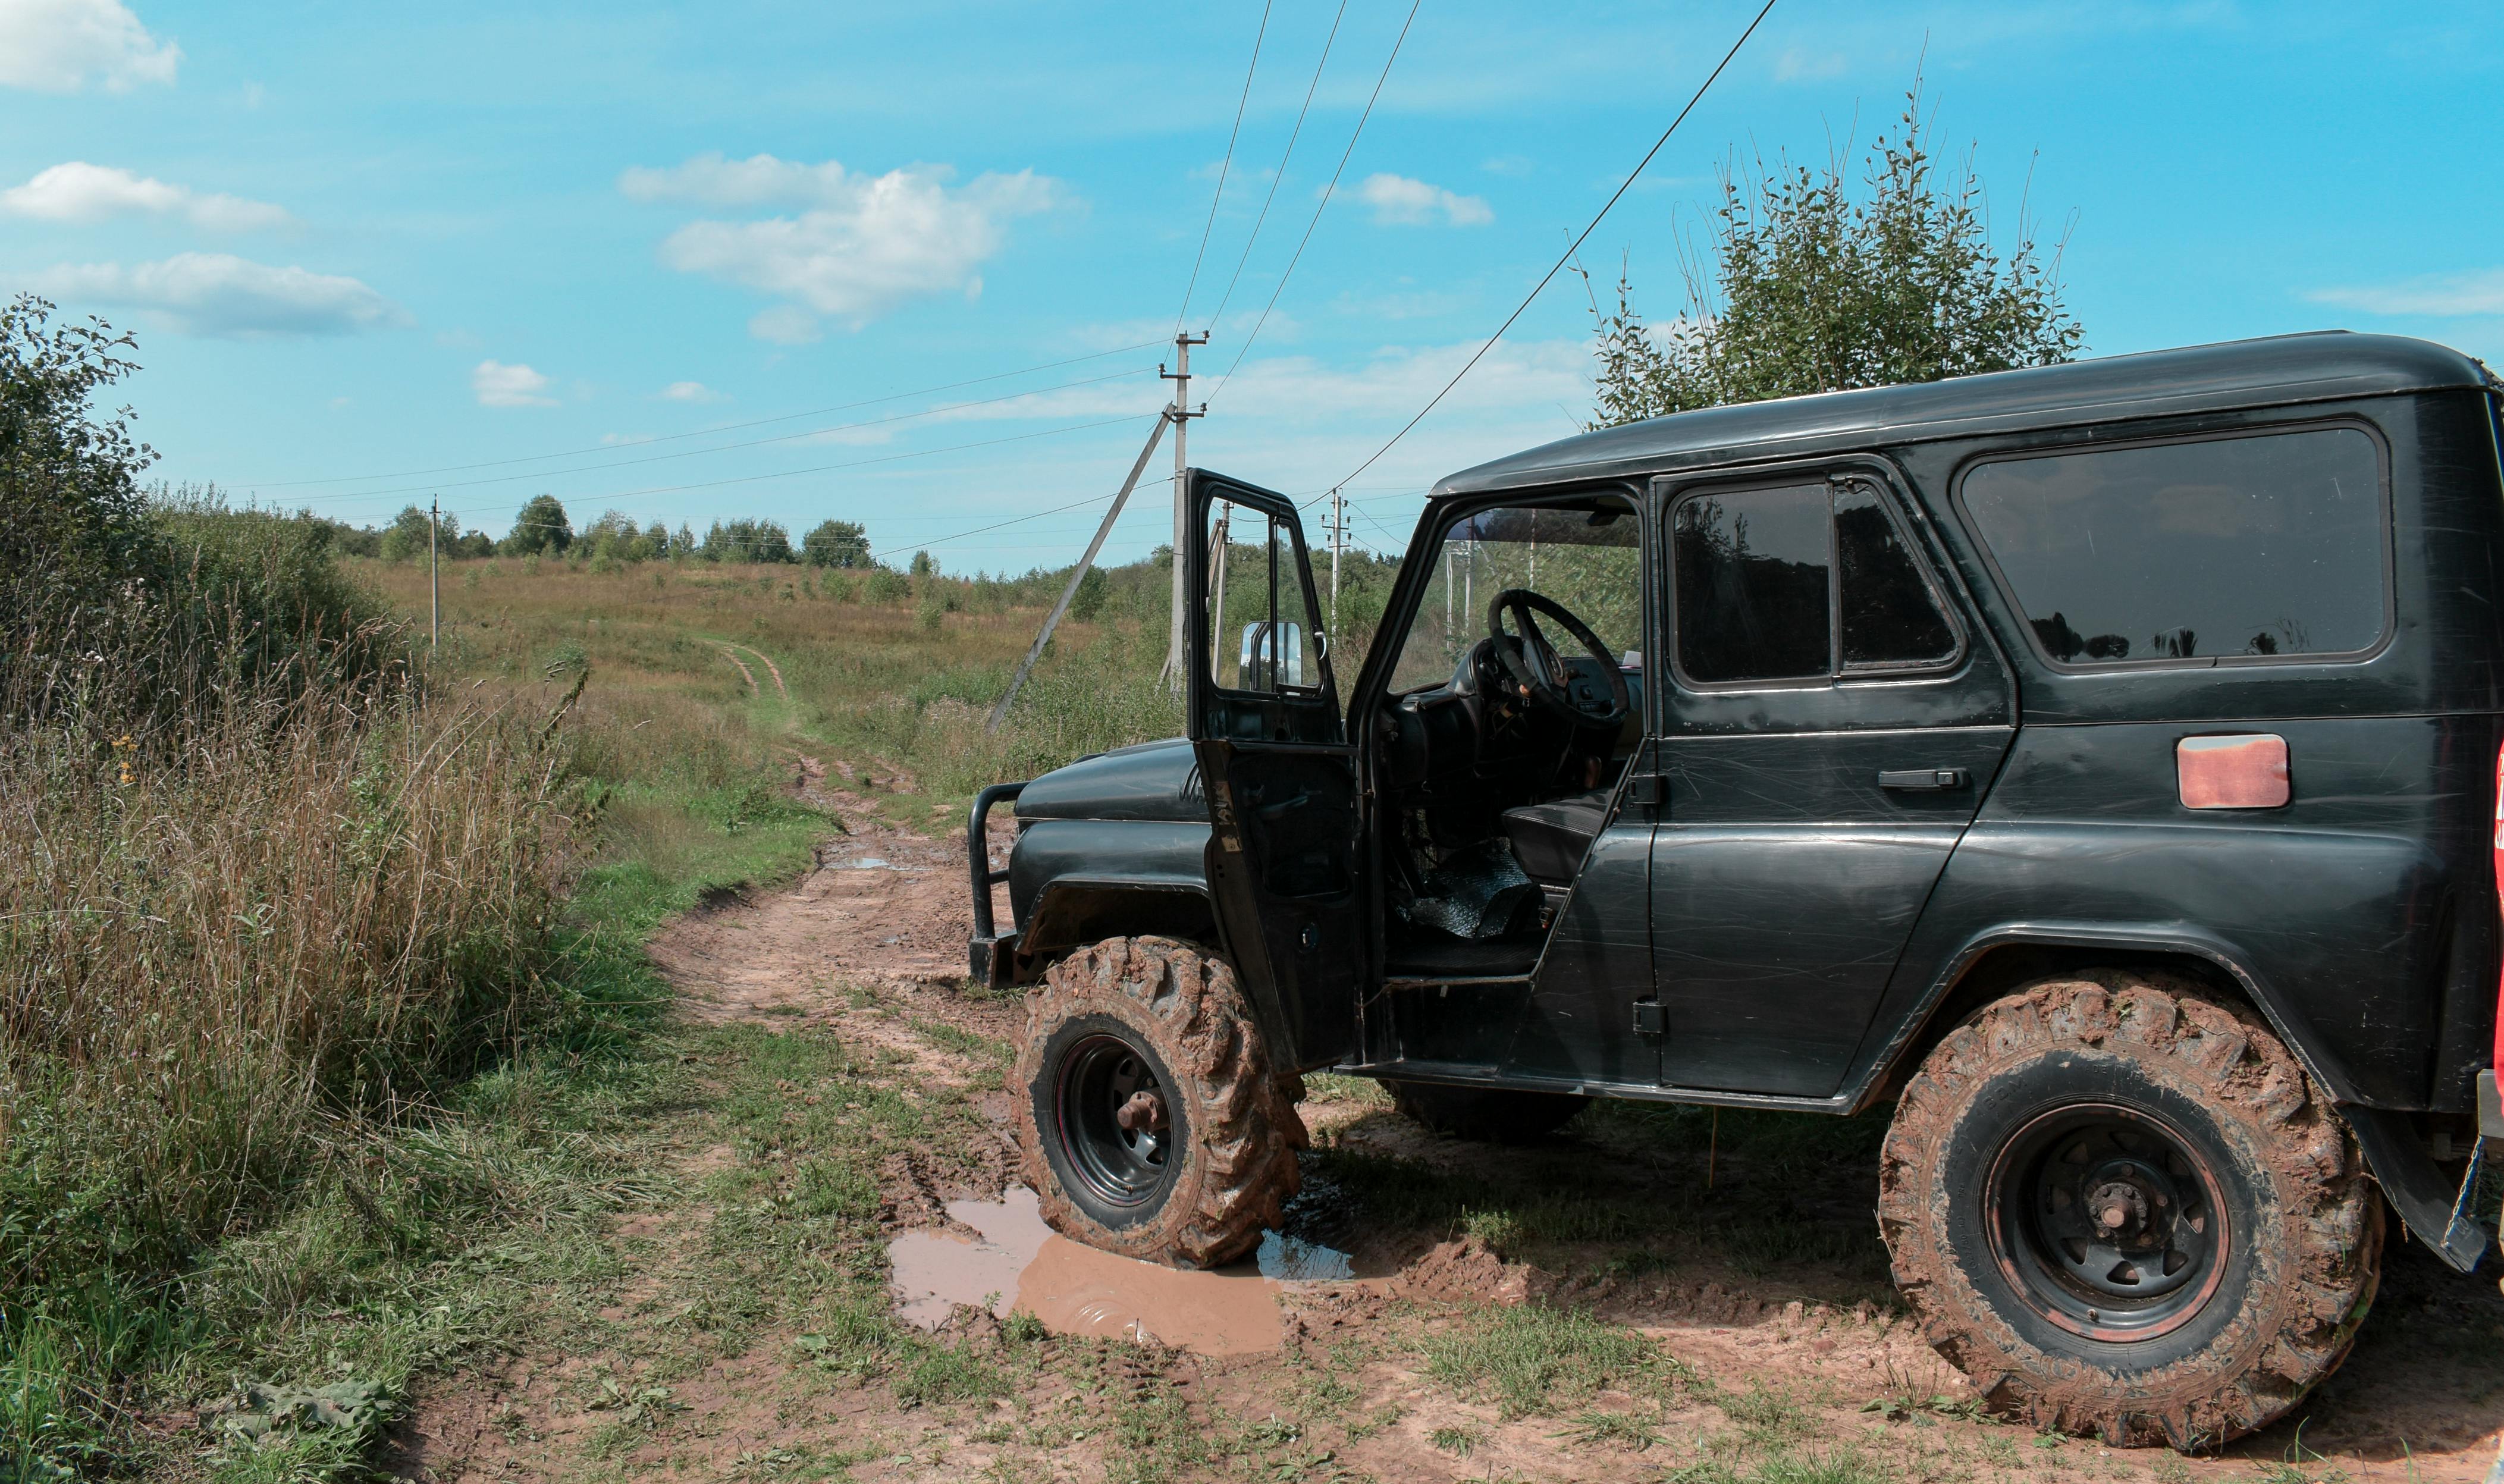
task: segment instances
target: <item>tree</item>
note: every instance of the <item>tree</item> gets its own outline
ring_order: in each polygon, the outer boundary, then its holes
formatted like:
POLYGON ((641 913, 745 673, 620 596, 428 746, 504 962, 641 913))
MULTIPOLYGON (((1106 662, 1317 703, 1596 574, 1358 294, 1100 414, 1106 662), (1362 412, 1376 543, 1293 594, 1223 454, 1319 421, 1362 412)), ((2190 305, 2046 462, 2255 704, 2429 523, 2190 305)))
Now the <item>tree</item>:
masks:
POLYGON ((8 514, 0 524, 0 638, 12 650, 20 634, 45 625, 55 604, 102 602, 147 541, 146 501, 136 477, 156 456, 130 434, 131 408, 98 418, 89 409, 96 393, 138 367, 127 356, 136 342, 99 320, 53 328, 52 302, 21 293, 0 311, 0 505, 8 514))
POLYGON ((1110 579, 1102 568, 1092 565, 1080 578, 1068 611, 1068 616, 1075 621, 1084 622, 1092 621, 1101 614, 1110 586, 1110 579))
POLYGON ((937 568, 935 561, 927 551, 917 551, 913 556, 910 566, 911 574, 917 578, 929 576, 936 573, 937 568))
POLYGON ((803 545, 807 560, 814 566, 848 569, 866 568, 871 562, 871 549, 864 527, 857 523, 829 519, 810 531, 804 538, 803 545))
POLYGON ((500 550, 507 555, 561 554, 573 543, 574 535, 570 520, 562 503, 553 495, 541 494, 531 499, 517 513, 511 530, 500 544, 500 550))
MULTIPOLYGON (((393 562, 423 560, 429 551, 429 515, 426 509, 411 504, 406 506, 382 533, 378 546, 378 554, 382 560, 393 562)), ((457 518, 441 516, 439 536, 442 552, 450 556, 460 534, 457 518)))
POLYGON ((613 562, 637 561, 648 556, 648 551, 639 554, 635 548, 640 534, 631 518, 610 509, 581 532, 577 539, 595 560, 605 557, 613 562))
POLYGON ((1744 177, 1723 170, 1709 286, 1687 269, 1688 306, 1667 327, 1649 326, 1634 307, 1631 283, 1621 273, 1615 313, 1604 314, 1594 299, 1599 369, 1594 428, 1695 408, 1844 389, 1930 380, 2069 361, 2082 345, 2082 329, 2061 299, 2058 244, 2046 259, 2020 214, 2018 241, 2003 259, 1990 241, 1983 188, 1967 158, 1942 179, 1922 130, 1918 79, 1892 140, 1884 132, 1871 143, 1856 193, 1839 153, 1822 170, 1793 164, 1786 156, 1744 177))
POLYGON ((740 519, 725 523, 716 521, 709 531, 703 546, 703 556, 716 562, 745 563, 790 563, 798 560, 783 527, 771 521, 740 519))

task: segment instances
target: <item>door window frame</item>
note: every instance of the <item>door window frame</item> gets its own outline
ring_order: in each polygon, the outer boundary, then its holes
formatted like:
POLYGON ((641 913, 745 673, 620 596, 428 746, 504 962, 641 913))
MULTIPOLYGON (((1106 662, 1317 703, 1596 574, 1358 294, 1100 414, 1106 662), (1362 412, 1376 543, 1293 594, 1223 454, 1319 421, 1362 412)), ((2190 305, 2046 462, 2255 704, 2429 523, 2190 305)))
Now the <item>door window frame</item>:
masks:
POLYGON ((1657 535, 1659 609, 1663 655, 1679 688, 1696 693, 1723 695, 1766 691, 1809 691, 1942 678, 1960 673, 1970 656, 1973 642, 1962 607, 1941 578, 1907 511, 1913 506, 1893 465, 1874 459, 1844 457, 1748 471, 1742 476, 1684 476, 1658 481, 1661 504, 1657 535), (1692 500, 1798 487, 1813 482, 1826 486, 1828 672, 1818 675, 1715 681, 1696 679, 1686 671, 1681 657, 1677 583, 1677 523, 1680 510, 1692 500), (1832 497, 1837 486, 1863 483, 1877 491, 1880 506, 1955 642, 1944 658, 1901 663, 1845 665, 1841 657, 1841 564, 1836 542, 1832 497))
POLYGON ((2371 661, 2389 647, 2397 636, 2393 466, 2392 447, 2381 429, 2362 416, 2298 418, 2282 422, 2240 423, 2230 428, 2151 436, 2106 435, 2092 430, 2086 437, 2048 446, 1994 450, 1960 463, 1950 477, 1950 502, 1965 534, 2019 629, 2030 656, 2052 672, 2065 674, 2290 665, 2355 664, 2371 661), (2377 455, 2380 510, 2382 626, 2373 643, 2356 650, 2270 655, 2154 656, 2135 659, 2062 661, 2052 656, 2034 630, 2026 604, 2004 571, 1966 500, 1966 483, 1972 474, 1985 466, 2048 458, 2188 444, 2206 444, 2321 431, 2355 431, 2367 436, 2377 455))

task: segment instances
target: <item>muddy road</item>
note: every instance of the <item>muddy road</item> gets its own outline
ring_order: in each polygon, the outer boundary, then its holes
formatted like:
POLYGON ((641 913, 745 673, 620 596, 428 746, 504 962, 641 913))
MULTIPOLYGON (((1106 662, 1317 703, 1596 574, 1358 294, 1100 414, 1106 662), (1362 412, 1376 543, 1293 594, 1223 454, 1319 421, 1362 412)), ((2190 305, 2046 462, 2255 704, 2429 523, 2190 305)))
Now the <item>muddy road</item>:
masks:
POLYGON ((799 882, 727 897, 669 927, 651 946, 695 1028, 768 1060, 816 1044, 844 1047, 839 1073, 764 1074, 707 1059, 707 1087, 766 1134, 721 1135, 693 1121, 674 1158, 682 1198, 622 1215, 609 1244, 613 1269, 576 1318, 421 1400, 398 1468, 433 1479, 649 1477, 1484 1480, 2290 1479, 2484 1481, 2504 1434, 2504 1301, 2491 1275, 2457 1279, 2394 1235, 2377 1308, 2346 1368, 2290 1420, 2208 1459, 2111 1449, 1979 1416, 1970 1388, 1924 1344, 1894 1296, 1873 1215, 1880 1122, 1603 1105, 1530 1147, 1464 1144, 1424 1133, 1358 1080, 1312 1078, 1303 1193, 1259 1258, 1219 1273, 1177 1273, 1091 1253, 1045 1231, 1016 1178, 1004 1074, 1020 1003, 964 986, 964 843, 895 827, 846 783, 810 769, 800 783, 849 823, 799 882), (779 1200, 809 1200, 808 1129, 827 1111, 892 1106, 930 1114, 869 1162, 877 1190, 857 1191, 863 1246, 816 1254, 876 1292, 916 1339, 878 1364, 832 1364, 849 1341, 834 1321, 757 1298, 745 1325, 687 1329, 763 1267, 725 1267, 728 1166, 746 1160, 779 1200), (951 1389, 922 1379, 947 1356, 996 1379, 951 1389), (694 1350, 651 1337, 701 1330, 694 1350))

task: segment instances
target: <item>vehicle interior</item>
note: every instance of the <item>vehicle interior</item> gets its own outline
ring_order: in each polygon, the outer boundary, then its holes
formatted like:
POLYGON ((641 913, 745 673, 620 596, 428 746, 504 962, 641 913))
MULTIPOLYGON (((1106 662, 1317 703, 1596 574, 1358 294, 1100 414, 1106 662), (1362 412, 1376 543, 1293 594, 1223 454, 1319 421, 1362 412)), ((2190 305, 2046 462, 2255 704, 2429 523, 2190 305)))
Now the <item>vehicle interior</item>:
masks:
POLYGON ((1374 771, 1382 790, 1387 883, 1386 968, 1393 977, 1449 979, 1516 977, 1532 970, 1642 734, 1643 659, 1641 521, 1633 501, 1613 491, 1476 509, 1456 518, 1440 536, 1428 586, 1404 634, 1384 638, 1401 646, 1374 734, 1374 771))

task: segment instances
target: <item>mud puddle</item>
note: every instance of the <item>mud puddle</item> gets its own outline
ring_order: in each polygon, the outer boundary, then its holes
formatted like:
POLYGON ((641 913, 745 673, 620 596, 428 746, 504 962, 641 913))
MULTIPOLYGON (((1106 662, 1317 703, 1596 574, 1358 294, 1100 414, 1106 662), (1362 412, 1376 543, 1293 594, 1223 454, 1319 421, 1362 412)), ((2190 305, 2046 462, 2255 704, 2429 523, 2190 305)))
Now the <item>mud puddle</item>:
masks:
POLYGON ((888 1244, 900 1317, 923 1329, 945 1324, 956 1304, 988 1308, 998 1317, 1023 1309, 1055 1333, 1158 1342, 1215 1357, 1274 1352, 1284 1337, 1276 1298, 1292 1285, 1367 1276, 1348 1253, 1290 1233, 1269 1232, 1254 1258, 1214 1271, 1178 1270, 1096 1251, 1050 1231, 1033 1191, 1013 1185, 999 1201, 956 1200, 946 1207, 951 1218, 982 1235, 975 1241, 950 1229, 903 1232, 888 1244))

